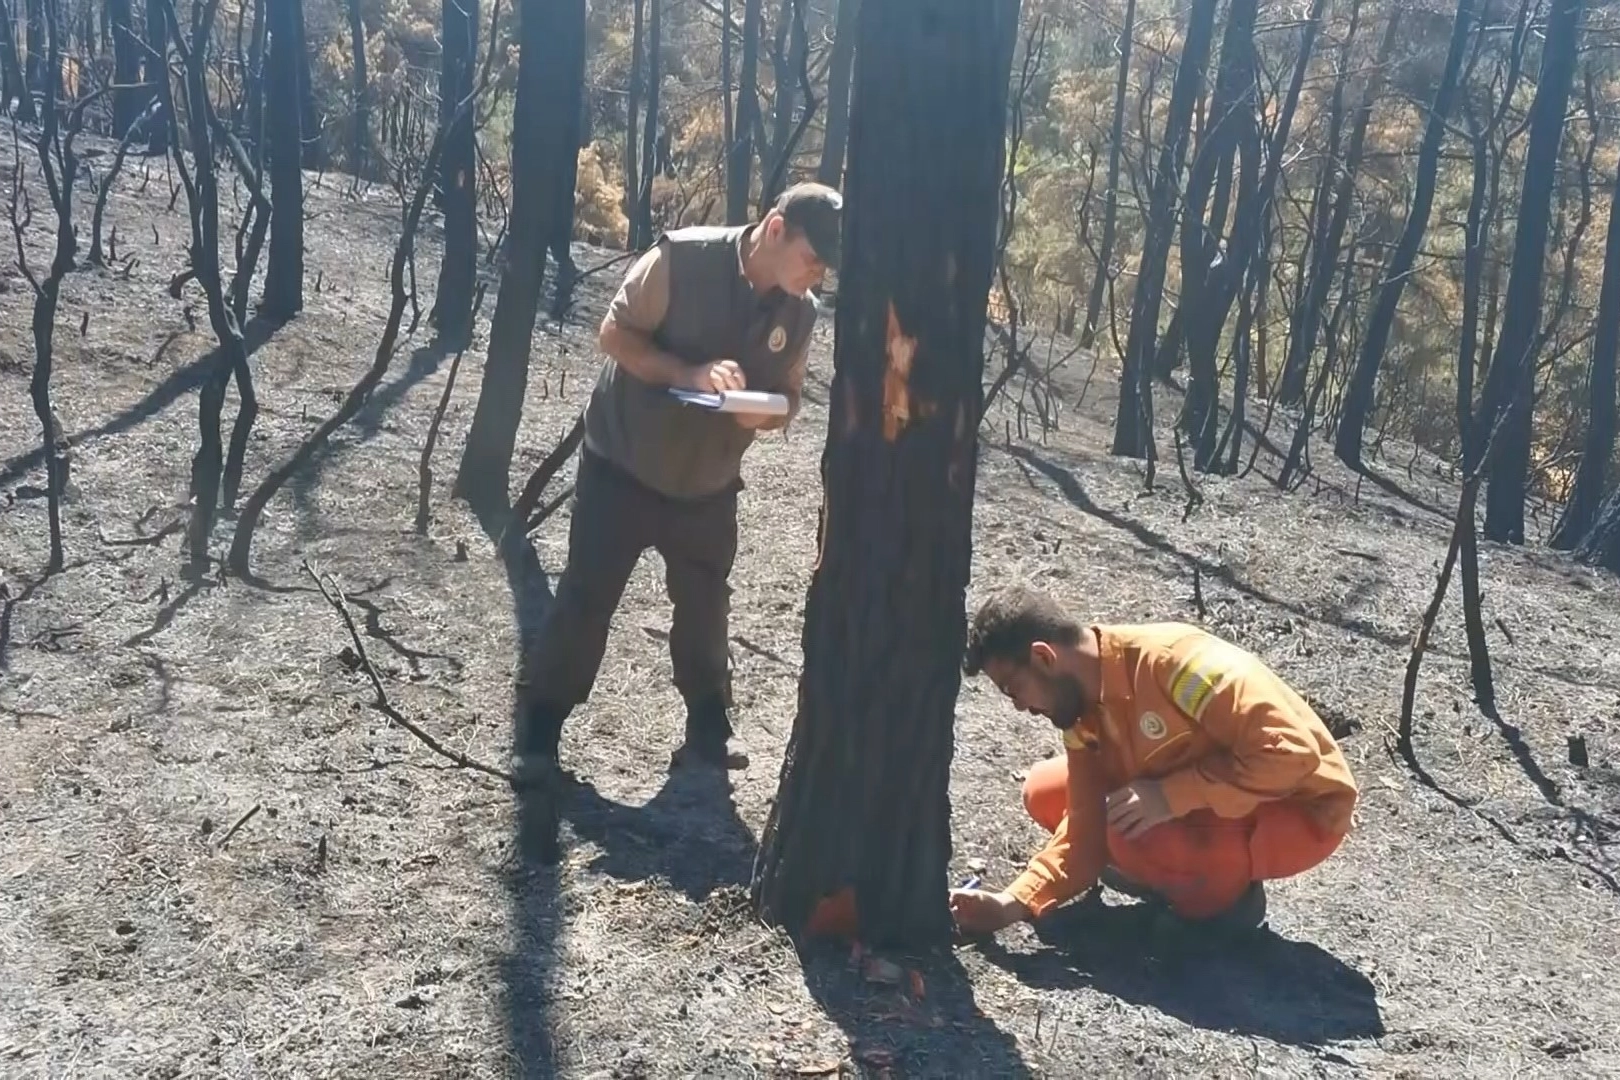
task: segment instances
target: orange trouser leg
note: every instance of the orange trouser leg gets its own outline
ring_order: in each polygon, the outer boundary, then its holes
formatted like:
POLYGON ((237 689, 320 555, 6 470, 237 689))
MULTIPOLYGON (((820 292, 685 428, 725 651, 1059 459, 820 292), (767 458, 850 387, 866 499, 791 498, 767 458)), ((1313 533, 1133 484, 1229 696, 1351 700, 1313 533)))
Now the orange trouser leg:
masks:
MULTIPOLYGON (((1255 880, 1293 876, 1319 864, 1337 848, 1343 837, 1323 834, 1298 804, 1281 801, 1262 803, 1253 814, 1241 819, 1222 818, 1204 809, 1164 823, 1131 840, 1111 828, 1106 836, 1110 862, 1124 877, 1163 896, 1177 913, 1192 919, 1210 917, 1230 907, 1255 880)), ((1033 821, 1053 832, 1067 811, 1067 758, 1059 757, 1039 762, 1029 773, 1023 789, 1024 804, 1033 821)))

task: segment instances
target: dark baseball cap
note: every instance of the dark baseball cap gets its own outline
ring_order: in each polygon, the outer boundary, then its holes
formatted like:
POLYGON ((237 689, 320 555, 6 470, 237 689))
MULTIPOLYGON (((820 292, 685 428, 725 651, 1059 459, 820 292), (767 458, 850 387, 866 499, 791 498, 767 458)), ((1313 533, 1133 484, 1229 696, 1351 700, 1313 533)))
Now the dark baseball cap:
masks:
POLYGON ((788 187, 776 200, 775 208, 787 223, 802 232, 818 258, 830 269, 837 270, 841 253, 841 229, 843 198, 835 188, 816 182, 805 182, 788 187))

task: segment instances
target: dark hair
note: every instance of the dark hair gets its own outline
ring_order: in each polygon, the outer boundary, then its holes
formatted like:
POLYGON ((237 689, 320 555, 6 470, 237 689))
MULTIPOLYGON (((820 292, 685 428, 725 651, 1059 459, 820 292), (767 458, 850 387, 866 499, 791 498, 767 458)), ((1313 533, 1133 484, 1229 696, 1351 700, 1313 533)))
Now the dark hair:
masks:
POLYGON ((1021 586, 1011 586, 996 592, 983 601, 970 622, 963 665, 965 674, 970 677, 978 675, 989 661, 998 659, 1021 663, 1027 662, 1032 645, 1038 641, 1072 646, 1079 643, 1082 627, 1049 595, 1021 586))

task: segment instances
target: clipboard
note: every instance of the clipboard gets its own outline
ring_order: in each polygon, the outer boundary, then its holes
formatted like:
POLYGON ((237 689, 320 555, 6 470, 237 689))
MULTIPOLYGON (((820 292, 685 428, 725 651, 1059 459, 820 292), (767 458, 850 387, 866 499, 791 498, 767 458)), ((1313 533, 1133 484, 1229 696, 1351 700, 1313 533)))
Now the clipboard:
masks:
POLYGON ((783 416, 789 412, 789 400, 785 394, 743 390, 739 391, 701 392, 670 388, 668 392, 678 400, 691 406, 724 413, 744 413, 760 415, 783 416))

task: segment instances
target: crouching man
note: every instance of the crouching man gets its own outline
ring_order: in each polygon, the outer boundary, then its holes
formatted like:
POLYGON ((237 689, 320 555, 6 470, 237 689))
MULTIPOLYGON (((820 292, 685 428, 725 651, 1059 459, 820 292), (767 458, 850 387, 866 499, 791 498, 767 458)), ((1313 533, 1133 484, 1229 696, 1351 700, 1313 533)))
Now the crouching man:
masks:
POLYGON ((1175 623, 1081 626, 1046 595, 1015 587, 990 597, 970 623, 964 668, 969 677, 984 672, 1020 711, 1046 716, 1060 731, 1065 755, 1043 761, 1030 770, 1022 792, 1026 810, 1052 837, 1020 876, 1003 890, 959 889, 949 899, 958 926, 966 933, 988 933, 1040 915, 1100 883, 1158 905, 1156 932, 1213 937, 1261 927, 1266 909, 1265 880, 1291 877, 1317 866, 1337 849, 1350 828, 1358 790, 1332 734, 1307 703, 1251 653, 1193 626, 1175 623))

